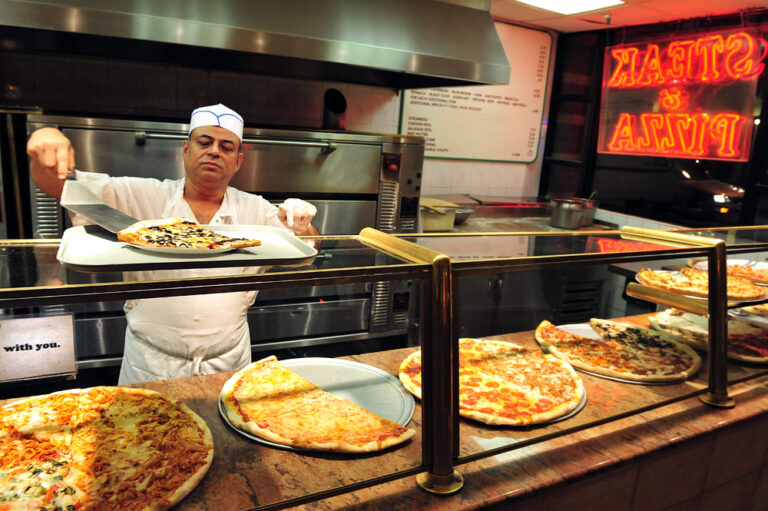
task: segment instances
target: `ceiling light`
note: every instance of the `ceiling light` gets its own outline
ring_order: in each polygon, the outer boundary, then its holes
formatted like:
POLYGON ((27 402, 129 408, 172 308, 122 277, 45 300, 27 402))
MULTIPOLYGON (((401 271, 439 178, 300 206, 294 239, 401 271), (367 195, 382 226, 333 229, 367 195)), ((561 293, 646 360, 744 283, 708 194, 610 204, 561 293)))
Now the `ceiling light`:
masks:
POLYGON ((592 11, 624 4, 623 0, 582 0, 575 2, 572 0, 517 0, 518 2, 542 9, 555 12, 561 14, 568 15, 592 11))

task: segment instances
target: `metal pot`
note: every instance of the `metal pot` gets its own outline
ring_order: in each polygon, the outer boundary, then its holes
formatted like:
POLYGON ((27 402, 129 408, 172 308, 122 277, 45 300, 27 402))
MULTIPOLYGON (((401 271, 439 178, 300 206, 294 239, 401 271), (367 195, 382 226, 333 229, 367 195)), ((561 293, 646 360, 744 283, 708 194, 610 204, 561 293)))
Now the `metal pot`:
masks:
POLYGON ((561 228, 570 229, 576 229, 580 227, 584 218, 586 210, 586 206, 582 199, 555 199, 550 203, 551 213, 550 225, 561 228))
POLYGON ((597 199, 580 199, 585 204, 585 209, 583 217, 581 222, 581 226, 591 226, 594 222, 595 215, 598 205, 597 199))

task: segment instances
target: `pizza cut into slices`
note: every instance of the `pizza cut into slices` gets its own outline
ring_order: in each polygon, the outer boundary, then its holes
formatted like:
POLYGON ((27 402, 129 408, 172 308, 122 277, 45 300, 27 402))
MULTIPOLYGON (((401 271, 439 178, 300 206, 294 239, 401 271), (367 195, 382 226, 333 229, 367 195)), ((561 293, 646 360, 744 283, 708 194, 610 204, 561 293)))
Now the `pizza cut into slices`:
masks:
MULTIPOLYGON (((737 260, 726 260, 726 273, 730 276, 745 278, 757 284, 764 285, 768 285, 768 267, 763 263, 759 263, 756 261, 748 261, 739 259, 737 260)), ((705 259, 695 259, 688 262, 688 266, 701 270, 706 270, 709 262, 705 259)))
MULTIPOLYGON (((636 279, 642 284, 652 288, 661 289, 669 292, 702 298, 709 298, 708 274, 705 270, 687 267, 678 272, 674 272, 646 269, 642 270, 636 274, 636 279)), ((727 299, 733 301, 740 301, 759 300, 766 297, 766 289, 744 278, 727 276, 727 299)))
MULTIPOLYGON (((678 340, 704 353, 708 352, 709 344, 708 318, 671 308, 656 314, 648 319, 655 329, 673 336, 678 340)), ((727 337, 726 341, 727 357, 732 360, 743 362, 758 363, 768 363, 768 330, 735 318, 730 318, 727 323, 727 337)))
POLYGON ((668 383, 684 381, 697 373, 701 364, 701 358, 693 349, 651 330, 606 320, 593 319, 590 323, 600 334, 599 339, 575 334, 559 328, 547 321, 543 321, 537 328, 535 334, 536 340, 546 351, 570 363, 576 368, 597 375, 638 383, 668 383))
POLYGON ((0 409, 0 509, 71 510, 165 510, 180 502, 199 482, 207 472, 213 458, 213 441, 206 422, 185 405, 153 391, 120 387, 96 387, 62 392, 14 402, 0 409))
POLYGON ((252 364, 234 374, 223 387, 220 398, 227 417, 234 427, 274 443, 300 449, 355 453, 379 451, 403 443, 415 434, 415 430, 381 417, 346 399, 323 390, 279 363, 276 357, 271 356, 252 364))
MULTIPOLYGON (((578 408, 584 396, 584 388, 581 379, 567 363, 536 350, 530 350, 508 342, 485 339, 461 338, 459 342, 459 412, 461 416, 491 425, 522 426, 546 423, 566 416, 578 408)), ((403 360, 399 369, 399 377, 405 388, 421 399, 421 351, 415 351, 403 360)))
POLYGON ((119 240, 136 246, 193 249, 205 250, 216 249, 232 249, 259 246, 262 242, 256 239, 234 238, 216 232, 209 228, 188 220, 180 218, 169 218, 165 219, 140 221, 118 232, 117 236, 119 240))
POLYGON ((756 267, 752 265, 744 264, 735 264, 728 263, 726 267, 727 274, 732 276, 745 278, 757 284, 768 285, 768 268, 764 267, 756 267))

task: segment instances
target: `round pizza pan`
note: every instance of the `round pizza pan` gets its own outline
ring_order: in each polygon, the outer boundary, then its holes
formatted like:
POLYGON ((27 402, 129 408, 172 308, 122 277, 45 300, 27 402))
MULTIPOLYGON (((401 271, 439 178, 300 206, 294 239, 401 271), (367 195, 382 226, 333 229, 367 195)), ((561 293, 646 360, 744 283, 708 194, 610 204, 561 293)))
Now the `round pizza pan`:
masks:
MULTIPOLYGON (((415 408, 415 401, 402 385, 398 378, 382 370, 369 365, 349 360, 318 357, 309 357, 283 360, 279 361, 283 366, 305 378, 325 391, 344 398, 383 418, 394 421, 402 426, 407 426, 411 419, 415 408)), ((274 447, 299 451, 308 451, 309 449, 298 448, 272 442, 237 428, 229 420, 220 398, 219 400, 219 412, 226 423, 237 432, 257 442, 274 447)))

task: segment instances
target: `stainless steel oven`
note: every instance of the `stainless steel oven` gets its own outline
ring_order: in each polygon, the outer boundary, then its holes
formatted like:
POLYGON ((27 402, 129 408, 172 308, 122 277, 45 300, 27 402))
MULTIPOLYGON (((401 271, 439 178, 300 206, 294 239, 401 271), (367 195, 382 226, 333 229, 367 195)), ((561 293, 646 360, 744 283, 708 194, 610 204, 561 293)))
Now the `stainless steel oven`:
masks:
MULTIPOLYGON (((354 234, 369 226, 391 233, 416 232, 424 146, 421 138, 340 131, 312 131, 246 128, 244 135, 245 162, 231 184, 242 190, 259 194, 276 203, 288 197, 300 197, 315 204, 319 210, 314 223, 323 235, 354 234)), ((253 352, 399 336, 405 339, 414 336, 415 286, 410 282, 380 282, 373 284, 354 284, 313 288, 309 290, 269 290, 260 292, 249 314, 253 352)), ((28 133, 43 126, 58 126, 74 144, 78 169, 117 175, 176 179, 183 176, 181 145, 187 134, 187 125, 136 121, 30 115, 27 122, 28 133)), ((121 302, 74 306, 78 364, 83 368, 119 363, 125 326, 121 302)), ((45 196, 32 183, 30 192, 34 237, 60 237, 67 224, 67 218, 55 199, 45 196)), ((350 264, 357 255, 342 251, 315 263, 326 269, 350 264)), ((69 282, 119 280, 120 274, 86 274, 71 272, 66 275, 69 282)))

